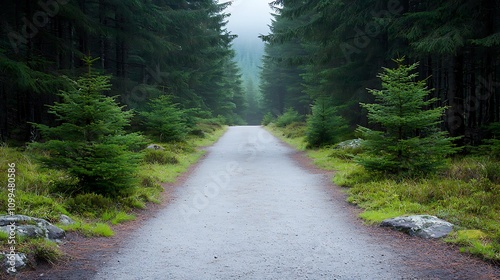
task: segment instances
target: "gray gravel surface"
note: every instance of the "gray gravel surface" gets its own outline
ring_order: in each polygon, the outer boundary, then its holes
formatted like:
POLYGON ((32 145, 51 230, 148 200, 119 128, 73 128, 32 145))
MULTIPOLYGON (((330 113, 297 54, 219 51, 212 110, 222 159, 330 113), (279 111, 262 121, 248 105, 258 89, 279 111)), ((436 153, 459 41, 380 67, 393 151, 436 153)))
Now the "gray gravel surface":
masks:
POLYGON ((421 270, 410 267, 401 255, 401 251, 387 242, 383 242, 357 221, 353 223, 353 214, 346 208, 346 203, 338 203, 331 197, 329 177, 324 174, 312 172, 298 164, 292 157, 295 151, 283 144, 260 127, 231 127, 225 135, 213 146, 207 149, 209 153, 182 186, 178 187, 171 202, 132 233, 119 250, 118 254, 101 266, 94 279, 331 279, 421 279, 421 270))

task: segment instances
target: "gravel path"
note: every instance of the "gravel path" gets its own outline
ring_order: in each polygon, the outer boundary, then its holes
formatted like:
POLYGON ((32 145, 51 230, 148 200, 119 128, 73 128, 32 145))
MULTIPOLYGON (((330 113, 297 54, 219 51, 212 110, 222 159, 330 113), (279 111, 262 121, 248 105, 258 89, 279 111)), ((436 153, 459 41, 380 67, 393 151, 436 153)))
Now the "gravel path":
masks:
POLYGON ((333 198, 328 176, 305 168, 292 158, 296 152, 283 144, 260 127, 231 127, 227 133, 210 149, 208 155, 181 186, 176 189, 172 201, 125 238, 118 250, 118 254, 106 261, 94 275, 95 279, 341 279, 495 279, 497 270, 482 263, 484 270, 474 268, 471 275, 465 266, 453 267, 457 259, 446 261, 434 261, 432 252, 425 244, 419 251, 419 240, 410 240, 411 246, 401 245, 406 238, 391 232, 389 238, 384 234, 390 231, 361 225, 342 198, 333 198), (422 260, 419 254, 429 258, 422 260))

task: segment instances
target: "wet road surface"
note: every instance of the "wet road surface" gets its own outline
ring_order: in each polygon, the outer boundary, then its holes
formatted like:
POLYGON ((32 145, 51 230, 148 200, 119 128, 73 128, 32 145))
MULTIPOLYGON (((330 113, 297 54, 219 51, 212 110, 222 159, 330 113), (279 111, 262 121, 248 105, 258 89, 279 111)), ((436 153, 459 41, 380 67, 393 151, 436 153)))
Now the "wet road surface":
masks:
POLYGON ((209 153, 182 186, 177 188, 171 203, 130 235, 117 255, 104 265, 96 275, 95 279, 414 279, 419 278, 418 273, 403 263, 400 256, 388 242, 381 242, 363 226, 352 222, 352 215, 341 205, 332 200, 328 190, 330 184, 328 176, 311 172, 299 165, 291 156, 295 151, 282 143, 260 127, 230 127, 227 133, 213 146, 208 149, 209 153))

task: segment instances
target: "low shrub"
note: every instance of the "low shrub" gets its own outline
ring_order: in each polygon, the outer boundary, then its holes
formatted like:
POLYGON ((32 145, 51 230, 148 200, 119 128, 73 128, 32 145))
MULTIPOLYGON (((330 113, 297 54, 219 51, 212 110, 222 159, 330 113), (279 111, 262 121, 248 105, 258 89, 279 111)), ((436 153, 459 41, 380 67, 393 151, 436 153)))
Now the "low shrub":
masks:
POLYGON ((306 126, 304 122, 294 122, 284 127, 283 132, 283 136, 285 136, 287 138, 297 138, 305 136, 307 127, 306 126))
POLYGON ((271 112, 267 112, 269 113, 266 113, 263 117, 261 124, 264 126, 266 126, 273 122, 275 119, 275 118, 271 112))
POLYGON ((143 123, 146 128, 146 134, 152 136, 156 139, 167 142, 176 141, 182 141, 186 140, 186 137, 189 132, 189 128, 187 122, 186 112, 179 108, 178 104, 173 103, 171 96, 161 96, 155 99, 154 99, 149 102, 149 110, 139 112, 140 116, 144 119, 143 123))
POLYGON ((307 117, 307 141, 309 147, 319 147, 338 143, 348 132, 347 122, 338 113, 330 98, 323 97, 317 99, 312 107, 312 114, 307 117))
POLYGON ((278 116, 278 117, 274 123, 275 123, 277 127, 284 127, 293 123, 300 122, 304 121, 303 120, 303 116, 301 116, 298 112, 291 108, 288 108, 282 115, 278 116))
POLYGON ((478 151, 480 154, 484 154, 495 158, 498 160, 500 159, 500 122, 495 122, 497 123, 491 123, 487 128, 488 130, 491 134, 491 138, 484 141, 484 144, 479 147, 478 151))

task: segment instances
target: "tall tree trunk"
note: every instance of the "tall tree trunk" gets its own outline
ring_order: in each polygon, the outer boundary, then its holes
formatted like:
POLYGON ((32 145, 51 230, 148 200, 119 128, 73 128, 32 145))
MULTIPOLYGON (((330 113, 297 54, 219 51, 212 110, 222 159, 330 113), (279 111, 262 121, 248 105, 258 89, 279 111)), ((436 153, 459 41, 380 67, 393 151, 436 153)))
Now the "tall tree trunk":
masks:
POLYGON ((125 48, 124 46, 123 31, 123 27, 124 19, 122 14, 118 11, 117 10, 115 20, 116 24, 116 28, 118 33, 116 40, 115 49, 116 47, 116 76, 122 78, 125 76, 124 70, 125 56, 124 52, 125 48))
MULTIPOLYGON (((90 54, 89 37, 88 32, 83 29, 79 29, 81 30, 78 30, 79 40, 79 51, 83 54, 88 55, 90 54)), ((82 13, 86 14, 87 13, 86 6, 86 0, 81 0, 80 4, 80 8, 82 12, 82 13)), ((83 67, 83 61, 80 59, 76 59, 78 60, 74 63, 79 67, 83 67)))
MULTIPOLYGON (((447 127, 449 131, 451 136, 464 136, 465 129, 464 124, 463 90, 462 89, 463 73, 462 56, 453 56, 448 59, 447 79, 448 77, 447 86, 447 96, 449 108, 447 111, 447 127)), ((459 140, 459 144, 463 144, 463 139, 459 140)))
MULTIPOLYGON (((109 42, 106 36, 105 35, 101 35, 99 39, 100 57, 101 68, 104 70, 109 70, 110 66, 109 59, 110 59, 109 52, 109 42)), ((108 21, 106 13, 108 8, 104 0, 99 0, 99 19, 100 23, 102 26, 107 27, 108 25, 108 21)))

